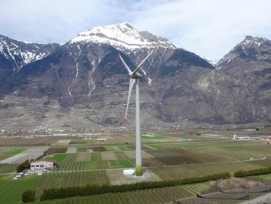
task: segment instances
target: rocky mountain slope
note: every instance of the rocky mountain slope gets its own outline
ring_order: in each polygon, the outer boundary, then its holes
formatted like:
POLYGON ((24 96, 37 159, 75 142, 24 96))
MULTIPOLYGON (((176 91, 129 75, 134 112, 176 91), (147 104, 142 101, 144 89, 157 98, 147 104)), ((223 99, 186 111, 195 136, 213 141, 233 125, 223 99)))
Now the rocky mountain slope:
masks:
MULTIPOLYGON (((132 69, 144 58, 151 48, 158 47, 157 51, 143 64, 142 69, 141 92, 142 126, 151 128, 192 125, 196 123, 221 124, 259 122, 271 122, 270 109, 267 105, 270 101, 269 83, 270 79, 270 40, 248 37, 238 45, 219 62, 216 68, 204 59, 195 54, 175 46, 167 40, 144 31, 139 31, 127 23, 115 25, 95 28, 82 33, 63 45, 47 45, 51 47, 40 59, 33 57, 25 61, 1 81, 0 123, 3 128, 46 129, 61 129, 66 128, 77 129, 117 128, 121 127, 127 96, 129 78, 118 56, 119 52, 132 69), (250 39, 250 43, 246 42, 250 39)), ((128 127, 134 127, 134 96, 132 96, 128 119, 128 127)), ((1 69, 13 69, 12 65, 8 63, 1 65, 1 69)), ((12 63, 13 58, 3 55, 8 62, 12 63)), ((34 56, 40 56, 37 52, 34 56)))

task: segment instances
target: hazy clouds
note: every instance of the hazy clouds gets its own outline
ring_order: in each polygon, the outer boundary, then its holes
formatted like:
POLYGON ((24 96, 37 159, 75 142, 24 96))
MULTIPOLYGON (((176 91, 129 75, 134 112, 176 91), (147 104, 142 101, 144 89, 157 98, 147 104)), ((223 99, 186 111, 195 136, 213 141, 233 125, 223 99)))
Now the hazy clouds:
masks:
POLYGON ((20 40, 44 43, 53 42, 66 42, 72 38, 78 33, 99 25, 106 25, 118 23, 126 21, 132 24, 140 30, 146 30, 163 37, 167 38, 177 46, 204 56, 209 58, 218 60, 247 35, 262 37, 271 39, 271 14, 270 16, 271 1, 267 0, 161 0, 126 0, 42 0, 1 0, 0 13, 0 33, 9 37, 20 40))

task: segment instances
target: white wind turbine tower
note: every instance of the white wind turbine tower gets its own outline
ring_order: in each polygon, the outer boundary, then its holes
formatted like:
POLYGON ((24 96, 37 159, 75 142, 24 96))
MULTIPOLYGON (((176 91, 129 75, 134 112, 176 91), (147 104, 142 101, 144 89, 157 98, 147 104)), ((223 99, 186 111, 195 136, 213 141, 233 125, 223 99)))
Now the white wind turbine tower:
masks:
POLYGON ((140 109, 139 90, 139 79, 142 75, 138 73, 139 70, 141 66, 148 58, 153 52, 155 49, 154 47, 148 54, 139 65, 138 65, 134 71, 131 71, 130 69, 119 53, 119 56, 121 60, 128 72, 129 78, 130 76, 129 89, 127 103, 127 105, 124 120, 124 127, 126 124, 126 122, 128 110, 130 99, 131 94, 134 84, 136 84, 136 176, 142 176, 142 165, 141 146, 141 141, 140 122, 140 109))

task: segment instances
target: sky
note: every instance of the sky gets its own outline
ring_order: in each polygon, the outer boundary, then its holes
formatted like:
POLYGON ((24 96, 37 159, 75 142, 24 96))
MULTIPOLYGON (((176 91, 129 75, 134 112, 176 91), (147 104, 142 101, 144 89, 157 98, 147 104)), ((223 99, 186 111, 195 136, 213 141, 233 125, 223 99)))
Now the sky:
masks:
POLYGON ((156 35, 166 38, 179 48, 182 48, 195 53, 211 60, 219 60, 248 35, 266 38, 271 40, 271 16, 270 12, 271 4, 271 0, 160 0, 0 0, 0 34, 18 40, 39 43, 63 43, 67 42, 76 36, 80 32, 85 31, 97 26, 103 26, 125 22, 129 23, 139 30, 143 31, 148 31, 156 35))

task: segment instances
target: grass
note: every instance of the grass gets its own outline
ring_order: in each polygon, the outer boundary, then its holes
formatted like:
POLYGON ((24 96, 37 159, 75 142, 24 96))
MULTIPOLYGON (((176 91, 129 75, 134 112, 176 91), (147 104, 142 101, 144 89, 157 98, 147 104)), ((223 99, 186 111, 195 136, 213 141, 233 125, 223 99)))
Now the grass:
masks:
POLYGON ((130 161, 126 160, 108 160, 108 161, 110 168, 132 168, 134 166, 130 161))
POLYGON ((7 176, 0 176, 0 187, 1 191, 0 202, 1 204, 10 203, 19 203, 21 199, 21 196, 24 191, 32 189, 32 188, 37 181, 38 180, 38 176, 36 175, 31 175, 19 178, 18 180, 14 180, 12 179, 14 175, 9 175, 7 176))
POLYGON ((6 173, 15 172, 17 168, 18 165, 16 164, 0 164, 0 173, 6 173))
POLYGON ((4 154, 13 155, 20 154, 21 153, 27 149, 13 149, 11 150, 10 150, 4 154))
POLYGON ((94 152, 93 154, 92 152, 91 161, 96 162, 98 161, 100 157, 100 153, 98 152, 94 152))
POLYGON ((96 162, 86 161, 80 162, 81 164, 82 170, 91 170, 95 169, 96 165, 96 162))
POLYGON ((271 174, 261 174, 263 175, 259 175, 248 177, 250 178, 263 181, 271 180, 271 174))
POLYGON ((55 153, 53 157, 50 157, 51 160, 61 161, 65 159, 65 157, 69 154, 65 153, 56 153, 56 155, 55 153))
POLYGON ((33 187, 33 189, 37 189, 41 192, 42 189, 47 188, 53 188, 68 187, 77 186, 96 185, 100 185, 109 184, 109 180, 107 175, 105 171, 100 170, 98 171, 80 171, 68 172, 62 173, 64 172, 57 172, 47 173, 41 176, 39 176, 39 180, 37 181, 33 187))
POLYGON ((127 146, 119 146, 119 149, 122 151, 126 151, 131 150, 131 148, 127 146))

